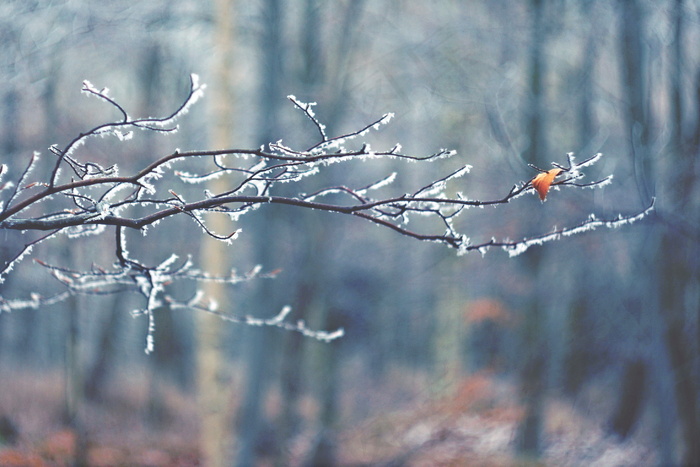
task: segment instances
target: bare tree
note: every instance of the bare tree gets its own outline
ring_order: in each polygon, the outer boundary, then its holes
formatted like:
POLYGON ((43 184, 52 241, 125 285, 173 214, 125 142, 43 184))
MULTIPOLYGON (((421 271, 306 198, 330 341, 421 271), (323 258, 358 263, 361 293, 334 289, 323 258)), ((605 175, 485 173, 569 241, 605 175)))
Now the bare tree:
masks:
MULTIPOLYGON (((451 198, 444 193, 471 170, 465 164, 409 193, 386 194, 398 174, 393 173, 358 188, 344 185, 315 187, 312 192, 304 192, 302 183, 332 165, 391 158, 407 162, 426 163, 452 157, 456 152, 444 149, 425 156, 406 155, 398 143, 389 150, 374 150, 364 140, 368 133, 388 123, 394 115, 387 114, 358 130, 338 136, 329 136, 313 110, 314 104, 306 104, 289 95, 290 102, 309 119, 319 141, 305 149, 291 149, 280 140, 257 149, 176 150, 145 165, 131 175, 121 175, 117 164, 107 165, 96 160, 87 160, 80 148, 100 136, 114 136, 121 140, 129 139, 137 129, 171 134, 177 130, 176 122, 202 96, 205 88, 193 74, 188 96, 176 111, 164 118, 133 118, 107 91, 84 81, 82 92, 107 104, 119 113, 120 119, 99 125, 75 137, 65 147, 51 146, 50 151, 54 158, 45 180, 31 179, 40 159, 38 152, 30 157, 25 170, 12 181, 0 182, 0 229, 21 231, 25 239, 0 270, 1 280, 36 246, 62 234, 79 242, 84 236, 100 235, 112 229, 115 261, 110 267, 94 266, 84 269, 72 269, 34 259, 65 287, 65 291, 54 295, 33 294, 28 298, 0 298, 0 310, 32 308, 61 301, 74 294, 99 294, 134 291, 143 296, 144 305, 133 313, 148 317, 146 352, 153 350, 154 310, 166 304, 172 309, 185 307, 210 313, 232 322, 282 328, 327 342, 343 335, 342 329, 323 331, 309 329, 303 321, 287 321, 291 308, 286 306, 272 318, 233 315, 219 309, 218 304, 198 292, 184 300, 167 293, 165 286, 175 281, 215 282, 231 284, 256 278, 275 276, 257 267, 245 274, 213 275, 196 267, 192 258, 180 259, 176 253, 151 266, 128 251, 127 231, 145 231, 166 219, 187 216, 205 235, 226 243, 234 242, 240 231, 218 232, 211 229, 204 215, 210 213, 228 217, 236 223, 249 212, 274 204, 354 217, 418 240, 437 243, 453 248, 460 254, 500 247, 514 257, 533 246, 601 227, 613 228, 640 220, 653 209, 653 203, 641 212, 602 220, 592 214, 580 223, 527 238, 472 242, 464 232, 460 217, 468 208, 504 205, 536 190, 542 196, 541 176, 514 184, 500 199, 474 200, 457 190, 451 198), (224 176, 229 183, 219 192, 192 189, 191 184, 205 183, 224 176), (276 195, 275 187, 297 184, 301 187, 294 195, 276 195)), ((601 153, 580 162, 568 153, 566 162, 549 171, 532 166, 556 188, 596 188, 610 183, 611 175, 586 183, 583 171, 601 159, 601 153)), ((8 175, 9 169, 4 163, 0 168, 0 178, 8 175)))

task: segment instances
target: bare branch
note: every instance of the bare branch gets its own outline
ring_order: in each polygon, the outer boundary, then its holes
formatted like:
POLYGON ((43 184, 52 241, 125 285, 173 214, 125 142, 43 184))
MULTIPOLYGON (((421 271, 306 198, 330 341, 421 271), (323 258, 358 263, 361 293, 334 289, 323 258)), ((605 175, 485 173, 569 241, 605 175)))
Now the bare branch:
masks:
MULTIPOLYGON (((50 233, 25 244, 9 263, 0 269, 0 279, 35 246, 59 233, 70 235, 99 235, 107 226, 115 226, 114 250, 117 261, 111 268, 94 267, 87 271, 76 271, 40 262, 67 289, 66 293, 47 299, 37 296, 27 301, 13 301, 0 298, 0 309, 15 309, 48 303, 75 293, 97 294, 133 291, 142 295, 145 305, 134 313, 149 316, 147 351, 152 350, 153 311, 163 305, 200 309, 232 322, 280 327, 322 340, 330 340, 342 335, 342 331, 327 333, 309 330, 304 323, 286 323, 288 309, 268 320, 230 316, 217 311, 215 304, 205 304, 201 296, 182 302, 166 294, 166 285, 179 280, 199 282, 213 281, 231 284, 266 276, 259 271, 240 276, 233 271, 227 277, 213 277, 195 268, 190 258, 179 262, 175 253, 157 265, 149 265, 129 256, 126 239, 127 230, 142 230, 166 218, 184 215, 190 217, 206 236, 230 243, 239 232, 213 232, 203 221, 205 213, 224 215, 235 221, 254 209, 274 204, 351 216, 418 240, 438 243, 456 249, 459 254, 499 247, 514 256, 533 246, 602 227, 613 228, 643 219, 653 208, 653 204, 639 213, 603 220, 593 216, 576 225, 517 240, 496 240, 474 243, 456 227, 456 220, 470 207, 496 206, 506 204, 534 190, 532 180, 516 182, 504 196, 493 199, 475 200, 451 188, 454 182, 468 174, 472 167, 464 165, 410 192, 388 195, 398 174, 393 173, 358 187, 343 185, 320 187, 308 195, 300 190, 295 194, 279 195, 274 189, 281 184, 299 184, 331 165, 382 159, 426 163, 455 156, 455 152, 443 149, 425 156, 404 154, 398 144, 389 150, 375 151, 361 139, 371 130, 377 130, 392 119, 393 114, 387 114, 357 130, 330 138, 313 111, 313 105, 300 102, 293 95, 288 98, 315 126, 321 140, 304 151, 290 148, 280 141, 269 144, 268 149, 228 149, 173 152, 151 161, 131 175, 120 175, 116 164, 105 167, 78 154, 78 148, 94 136, 110 134, 124 141, 137 129, 169 133, 177 130, 176 122, 202 94, 204 88, 193 74, 188 95, 176 111, 163 118, 134 118, 105 90, 84 82, 83 92, 99 99, 118 111, 120 119, 99 125, 77 136, 61 149, 56 146, 49 148, 57 160, 46 180, 29 180, 37 160, 35 153, 17 180, 0 186, 0 229, 28 232, 45 231, 50 233), (226 191, 212 193, 205 190, 194 199, 188 185, 206 182, 217 177, 227 177, 226 191), (409 223, 413 216, 420 216, 430 222, 409 223), (63 166, 72 177, 67 181, 60 174, 63 166), (176 168, 187 163, 188 172, 176 168), (357 147, 349 149, 345 146, 356 142, 357 147), (168 174, 168 187, 161 181, 168 174), (58 202, 46 203, 50 198, 58 198, 58 202)), ((597 188, 612 182, 612 176, 584 183, 584 170, 600 160, 601 153, 578 163, 570 152, 566 164, 552 163, 561 172, 551 185, 576 188, 597 188)), ((0 164, 0 175, 7 175, 7 166, 0 164)), ((547 170, 533 166, 539 173, 547 170)))

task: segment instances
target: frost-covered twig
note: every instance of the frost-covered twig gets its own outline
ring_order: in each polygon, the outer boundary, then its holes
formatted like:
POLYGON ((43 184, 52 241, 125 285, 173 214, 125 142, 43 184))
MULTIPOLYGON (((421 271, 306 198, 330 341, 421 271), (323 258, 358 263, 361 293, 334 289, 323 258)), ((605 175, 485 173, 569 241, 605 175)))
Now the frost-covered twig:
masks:
POLYGON ((103 124, 95 127, 79 135, 72 140, 61 150, 55 145, 50 148, 57 157, 49 182, 49 186, 53 187, 57 182, 60 167, 65 163, 69 165, 73 172, 83 180, 88 176, 109 176, 114 174, 114 166, 105 169, 93 162, 89 162, 82 164, 72 157, 77 148, 85 144, 87 139, 96 136, 110 134, 123 141, 132 138, 132 129, 141 129, 166 133, 177 131, 176 120, 187 113, 192 105, 201 97, 206 86, 199 84, 199 77, 193 73, 190 77, 190 88, 188 96, 178 108, 171 114, 162 118, 145 118, 131 119, 123 107, 108 95, 109 91, 106 87, 98 91, 88 80, 83 82, 82 92, 96 97, 117 109, 122 116, 120 121, 103 124))
POLYGON ((12 271, 16 264, 20 263, 25 256, 31 253, 32 249, 38 244, 54 236, 59 230, 55 230, 36 239, 29 241, 22 247, 19 250, 15 255, 4 264, 0 270, 0 285, 4 282, 6 275, 12 271))
POLYGON ((255 326, 260 326, 275 327, 287 331, 297 332, 307 337, 315 339, 324 342, 330 342, 343 336, 345 331, 341 328, 332 331, 325 331, 309 329, 304 320, 298 320, 294 323, 285 320, 293 309, 287 305, 274 317, 265 319, 257 318, 250 316, 237 316, 221 312, 206 305, 194 302, 189 302, 185 304, 172 302, 171 306, 174 308, 179 308, 183 307, 196 309, 205 312, 213 314, 226 321, 234 323, 255 326))
MULTIPOLYGON (((409 192, 392 193, 393 184, 400 176, 397 171, 356 187, 346 184, 314 187, 312 194, 303 192, 303 181, 324 171, 330 165, 386 159, 425 164, 455 156, 455 151, 443 149, 428 155, 405 154, 398 143, 389 150, 374 150, 363 138, 372 130, 378 130, 394 116, 389 113, 359 129, 331 137, 313 111, 313 106, 289 96, 290 101, 310 119, 318 131, 319 141, 306 149, 289 148, 281 140, 257 149, 178 150, 151 161, 132 174, 120 174, 117 164, 105 166, 87 158, 79 149, 94 136, 112 135, 124 141, 137 129, 169 133, 177 131, 177 121, 203 93, 204 87, 193 74, 188 95, 174 113, 161 118, 132 118, 124 107, 109 95, 109 91, 85 82, 82 91, 116 109, 120 118, 82 133, 62 148, 53 145, 50 149, 57 159, 47 179, 30 180, 39 155, 35 153, 15 182, 8 181, 0 186, 0 230, 50 232, 37 240, 27 241, 9 263, 0 267, 0 278, 30 252, 33 245, 61 233, 74 237, 102 234, 107 227, 115 227, 115 265, 109 268, 94 267, 84 272, 38 262, 68 289, 68 293, 114 293, 132 289, 143 297, 144 306, 135 312, 149 317, 147 350, 151 350, 155 309, 165 304, 205 310, 233 322, 281 327, 326 341, 339 336, 341 331, 327 333, 309 330, 304 323, 286 323, 286 312, 268 320, 229 316, 204 303, 205 298, 177 301, 166 293, 167 284, 179 280, 232 283, 262 277, 261 273, 215 277, 196 268, 190 258, 180 262, 174 253, 154 266, 129 255, 126 246, 126 230, 144 230, 167 218, 189 215, 203 235, 231 243, 239 231, 216 232, 206 225, 205 214, 223 215, 238 223, 248 212, 273 204, 351 216, 418 240, 439 243, 455 249, 459 254, 499 247, 514 256, 534 246, 601 227, 613 228, 643 219, 653 208, 653 204, 640 212, 602 221, 593 215, 579 224, 516 240, 495 240, 473 243, 456 221, 471 207, 496 206, 509 203, 534 190, 537 178, 516 183, 503 196, 492 199, 472 199, 454 187, 470 172, 470 165, 460 166, 409 192), (198 190, 195 185, 226 176, 225 191, 198 190), (298 185, 298 190, 276 190, 280 186, 298 185), (418 216, 429 222, 410 222, 418 216)), ((596 164, 603 157, 599 153, 579 163, 570 153, 565 164, 553 163, 556 174, 547 179, 547 187, 598 188, 611 182, 611 176, 584 183, 584 170, 596 164)), ((36 297, 23 301, 0 299, 1 309, 17 309, 53 300, 36 297)), ((0 163, 0 176, 7 177, 9 169, 0 163)))

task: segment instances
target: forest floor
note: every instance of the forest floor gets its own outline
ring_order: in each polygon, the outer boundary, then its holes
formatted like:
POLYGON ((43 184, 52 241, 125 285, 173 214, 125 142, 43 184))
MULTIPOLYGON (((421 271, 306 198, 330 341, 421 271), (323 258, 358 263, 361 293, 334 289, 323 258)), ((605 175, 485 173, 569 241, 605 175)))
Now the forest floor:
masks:
MULTIPOLYGON (((496 379, 487 374, 476 374, 464 379, 450 396, 430 400, 419 407, 398 410, 370 418, 361 425, 343 434, 340 444, 343 452, 350 465, 410 466, 414 467, 447 466, 509 467, 514 466, 591 467, 658 466, 648 427, 641 428, 624 443, 606 431, 599 423, 601 404, 582 405, 596 408, 594 413, 564 399, 551 397, 545 402, 543 426, 543 457, 536 462, 516 455, 515 443, 518 427, 524 413, 518 403, 514 385, 496 379)), ((601 397, 592 393, 591 398, 601 397)))
MULTIPOLYGON (((353 400, 370 398, 377 406, 343 424, 337 434, 337 452, 340 466, 398 466, 462 466, 503 467, 527 465, 562 467, 576 466, 621 467, 627 466, 644 467, 657 465, 648 422, 644 422, 627 441, 622 442, 607 434, 598 421, 601 404, 576 403, 556 398, 547 399, 544 420, 544 456, 537 462, 528 462, 515 456, 516 429, 524 411, 517 405, 513 385, 484 373, 472 375, 460 382, 450 396, 415 397, 416 394, 426 394, 425 390, 403 392, 400 404, 381 402, 395 396, 401 385, 387 381, 386 388, 372 388, 372 394, 344 395, 345 412, 353 412, 353 400), (586 408, 595 406, 596 413, 586 408)), ((197 446, 196 404, 194 396, 163 385, 158 390, 165 410, 158 427, 145 421, 149 387, 143 383, 123 378, 118 386, 111 387, 102 403, 83 402, 79 413, 84 423, 89 444, 83 449, 89 466, 201 466, 197 446)), ((4 467, 19 466, 71 466, 76 451, 76 433, 65 426, 64 384, 61 374, 3 371, 0 387, 0 465, 4 467)), ((310 427, 299 433, 289 448, 290 466, 299 465, 313 442, 314 434, 310 427)), ((603 397, 593 389, 587 400, 603 397)), ((273 465, 272 460, 265 460, 260 466, 273 465)))

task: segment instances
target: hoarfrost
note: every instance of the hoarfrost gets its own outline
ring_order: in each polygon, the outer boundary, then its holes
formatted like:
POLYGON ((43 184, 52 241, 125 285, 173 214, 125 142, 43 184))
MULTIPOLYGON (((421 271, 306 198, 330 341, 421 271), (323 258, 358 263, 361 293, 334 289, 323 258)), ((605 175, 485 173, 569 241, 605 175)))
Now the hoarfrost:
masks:
MULTIPOLYGON (((331 332, 310 330, 304 321, 288 322, 292 307, 285 306, 272 318, 238 317, 219 312, 216 301, 207 301, 199 288, 189 300, 179 300, 166 294, 166 284, 179 280, 207 281, 230 284, 276 274, 262 274, 262 265, 256 265, 250 272, 240 275, 233 270, 226 277, 215 277, 194 267, 190 257, 180 264, 175 253, 155 266, 144 265, 130 258, 126 242, 126 226, 134 227, 144 235, 165 218, 182 213, 190 217, 206 235, 229 244, 238 237, 239 229, 228 235, 214 232, 207 227, 204 213, 220 213, 237 222, 241 216, 270 202, 351 215, 417 239, 449 245, 461 255, 474 250, 484 255, 491 247, 502 247, 513 257, 533 246, 602 227, 614 228, 634 222, 646 216, 653 206, 638 215, 602 220, 592 215, 575 227, 554 230, 546 234, 517 241, 490 241, 476 245, 454 225, 461 212, 472 206, 501 205, 533 191, 531 181, 516 183, 504 198, 487 201, 470 200, 460 191, 455 190, 452 182, 470 173, 471 165, 461 166, 449 174, 413 191, 384 199, 373 199, 367 194, 387 187, 397 179, 396 171, 358 189, 344 185, 315 187, 315 192, 281 196, 272 195, 275 185, 300 181, 333 164, 382 158, 408 162, 431 161, 454 156, 457 151, 442 149, 432 155, 417 157, 401 153, 401 144, 396 144, 390 151, 377 151, 363 140, 364 136, 390 122, 395 114, 389 113, 353 132, 329 138, 314 111, 315 103, 302 102, 292 95, 287 96, 317 128, 320 141, 307 149, 297 150, 285 145, 282 139, 256 150, 233 150, 174 152, 145 167, 133 177, 117 178, 117 166, 104 167, 94 162, 82 162, 73 158, 76 150, 92 137, 114 136, 121 141, 131 138, 135 129, 169 132, 177 130, 177 121, 202 95, 205 87, 193 73, 189 94, 181 106, 165 118, 132 119, 122 107, 110 97, 108 88, 98 89, 86 79, 81 91, 110 105, 121 113, 121 120, 98 126, 74 139, 62 150, 54 145, 49 149, 56 157, 56 164, 48 181, 26 184, 40 157, 35 153, 16 184, 11 182, 0 183, 0 192, 11 191, 9 199, 0 205, 4 210, 3 227, 21 229, 24 221, 29 230, 59 226, 54 232, 26 245, 0 272, 0 280, 40 242, 61 231, 72 238, 101 233, 107 225, 117 225, 117 261, 109 271, 95 267, 89 271, 73 271, 41 263, 73 293, 98 291, 108 293, 125 288, 139 292, 146 304, 133 314, 148 316, 145 353, 153 352, 155 327, 154 312, 165 303, 173 307, 188 307, 215 314, 228 321, 259 326, 271 326, 294 331, 322 341, 330 341, 344 335, 342 328, 331 332), (193 203, 174 191, 179 187, 165 187, 170 194, 159 199, 155 196, 157 185, 167 173, 188 184, 208 182, 223 176, 231 176, 232 184, 216 193, 205 189, 193 203), (13 219, 13 215, 31 205, 25 199, 45 201, 57 192, 74 205, 35 219, 13 219), (205 158, 216 167, 201 172, 173 171, 170 166, 186 157, 205 158), (432 221, 428 233, 421 230, 426 224, 420 221, 414 231, 407 228, 413 215, 432 221), (63 169, 69 169, 69 180, 64 188, 57 184, 63 169), (44 186, 43 191, 32 190, 32 197, 19 195, 24 189, 44 186), (345 144, 356 144, 355 149, 345 150, 345 144), (18 199, 18 206, 13 212, 13 202, 18 199), (325 196, 325 202, 316 201, 325 196)), ((567 167, 552 163, 565 174, 552 186, 600 187, 611 183, 612 176, 589 183, 576 182, 585 176, 580 169, 594 165, 603 156, 599 153, 579 164, 569 152, 567 167)), ((37 306, 50 300, 33 295, 29 300, 11 302, 0 297, 0 310, 37 306)), ((4 163, 0 168, 0 180, 6 175, 8 168, 4 163)))
POLYGON ((14 269, 15 265, 22 261, 26 255, 30 254, 33 248, 33 245, 28 245, 12 260, 9 261, 0 272, 0 284, 4 283, 6 276, 14 269))
POLYGON ((363 195, 367 193, 367 191, 377 190, 384 187, 389 185, 395 181, 398 172, 393 172, 383 179, 379 180, 376 182, 364 188, 360 189, 355 192, 358 194, 363 195))
POLYGON ((655 203, 655 199, 653 199, 651 205, 639 214, 627 217, 619 215, 613 220, 599 220, 594 214, 590 214, 586 221, 575 227, 556 230, 548 234, 505 245, 503 247, 508 253, 510 257, 518 256, 532 246, 538 246, 548 242, 557 240, 563 237, 567 237, 594 230, 599 227, 614 228, 634 223, 647 217, 654 209, 655 203))
POLYGON ((205 182, 209 182, 219 178, 225 174, 225 171, 221 170, 217 170, 204 175, 196 174, 192 174, 188 172, 180 171, 176 171, 175 174, 179 178, 186 183, 192 184, 196 184, 205 182))

